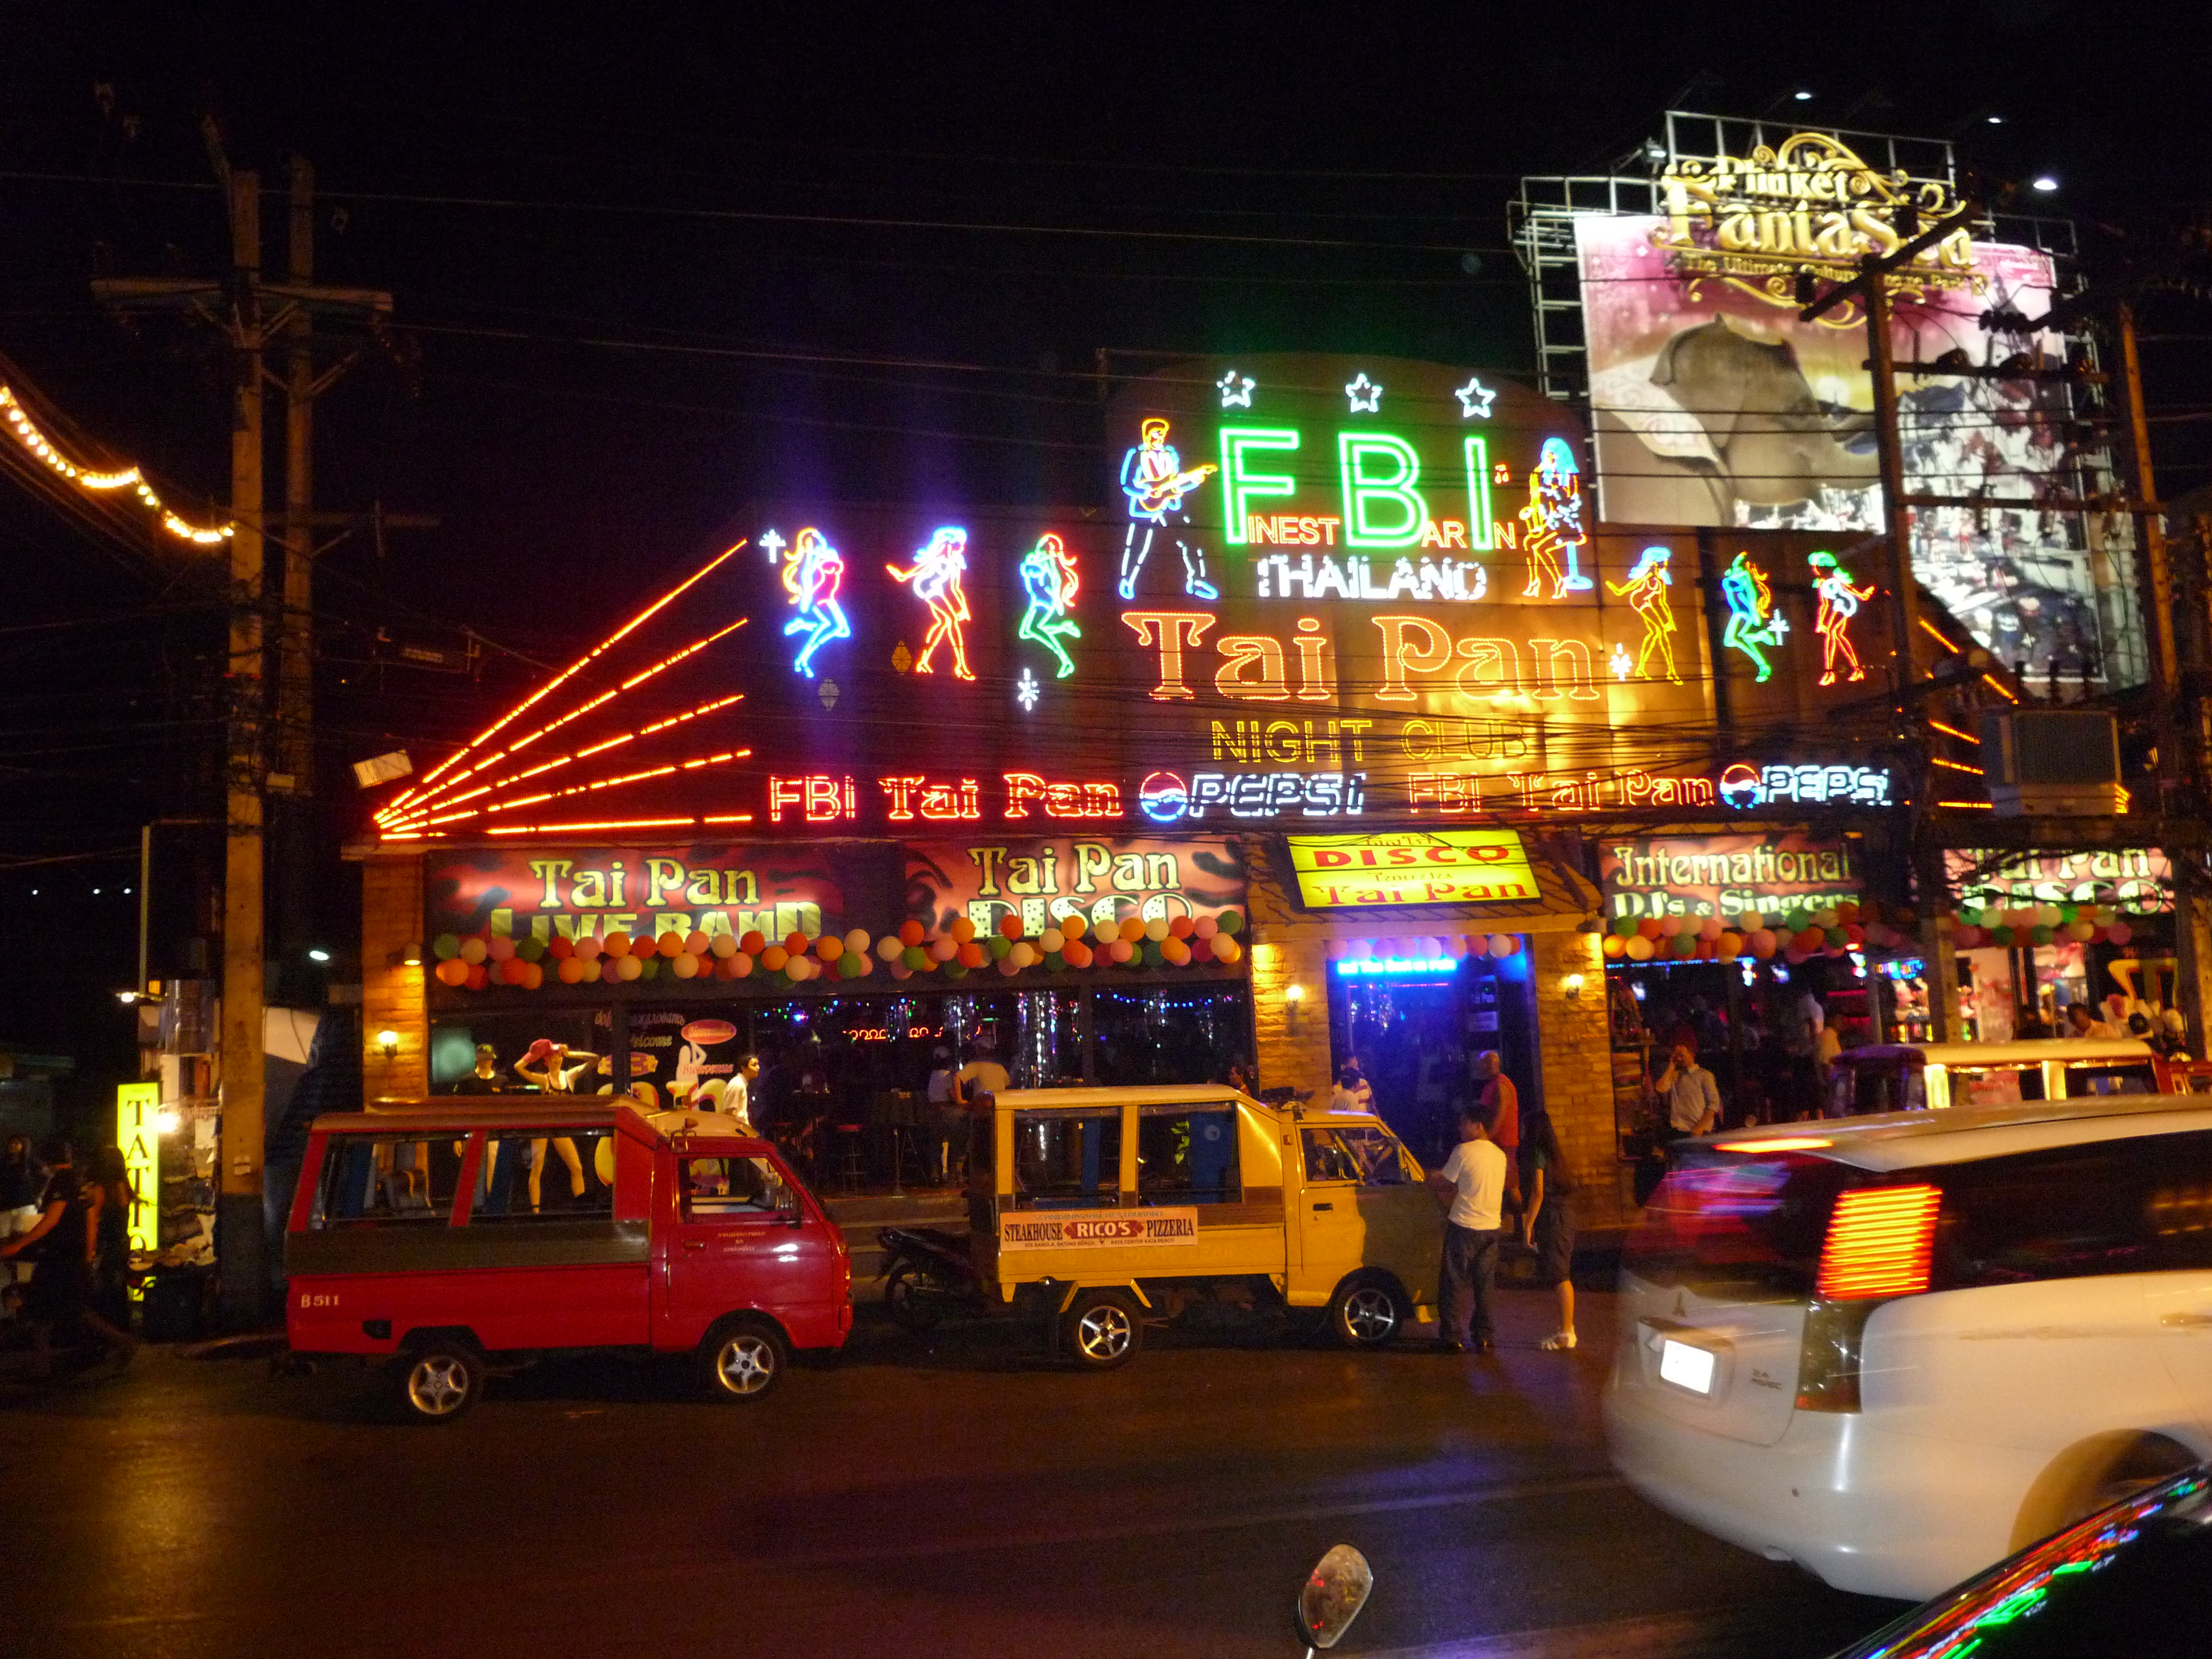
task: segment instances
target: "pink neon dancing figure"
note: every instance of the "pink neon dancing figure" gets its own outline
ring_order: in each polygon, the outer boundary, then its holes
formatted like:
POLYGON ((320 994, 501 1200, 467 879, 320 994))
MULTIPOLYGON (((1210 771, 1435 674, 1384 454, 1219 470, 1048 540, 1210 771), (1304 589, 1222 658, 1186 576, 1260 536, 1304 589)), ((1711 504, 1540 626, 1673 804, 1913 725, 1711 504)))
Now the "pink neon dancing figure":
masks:
POLYGON ((971 681, 975 678, 966 659, 963 629, 972 615, 963 589, 967 532, 960 528, 946 527, 935 530, 928 544, 915 553, 914 564, 905 569, 886 564, 886 570, 896 580, 912 584, 915 593, 928 606, 933 621, 913 672, 933 673, 933 653, 940 642, 950 643, 955 677, 971 681))
POLYGON ((851 627, 837 600, 845 567, 841 555, 816 529, 803 528, 786 556, 781 574, 782 586, 800 614, 785 623, 785 635, 805 633, 809 635, 793 663, 794 671, 812 678, 811 658, 824 643, 851 637, 851 627))
POLYGON ((1865 678, 1865 671, 1849 636, 1849 629, 1863 602, 1875 596, 1878 587, 1872 583, 1863 589, 1855 586, 1850 572, 1841 568, 1834 554, 1823 550, 1808 555, 1819 604, 1814 626, 1823 640, 1823 671, 1819 684, 1826 687, 1835 683, 1839 659, 1850 666, 1849 680, 1856 682, 1865 678))

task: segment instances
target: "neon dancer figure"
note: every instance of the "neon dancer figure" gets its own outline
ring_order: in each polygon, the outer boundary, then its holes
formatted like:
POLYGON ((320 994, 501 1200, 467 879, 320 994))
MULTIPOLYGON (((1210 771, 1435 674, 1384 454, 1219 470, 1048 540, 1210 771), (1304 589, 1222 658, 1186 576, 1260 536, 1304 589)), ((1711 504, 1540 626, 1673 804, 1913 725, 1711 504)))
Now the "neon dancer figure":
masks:
POLYGON ((1720 591, 1730 613, 1723 640, 1723 647, 1741 649, 1757 665, 1756 683, 1765 684, 1773 672, 1761 647, 1779 647, 1788 630, 1787 618, 1773 611, 1772 592, 1765 572, 1750 559, 1747 551, 1740 551, 1720 580, 1720 591))
MULTIPOLYGON (((1172 520, 1180 526, 1185 522, 1184 497, 1218 469, 1209 464, 1183 470, 1178 452, 1166 441, 1170 424, 1164 418, 1150 417, 1140 422, 1140 444, 1127 452, 1121 472, 1121 486, 1128 500, 1130 518, 1121 558, 1119 592, 1124 601, 1134 599, 1135 582, 1148 557, 1157 530, 1172 520), (1143 531, 1141 546, 1136 541, 1140 526, 1143 531)), ((1185 589, 1191 596, 1208 600, 1218 599, 1218 592, 1207 580, 1203 545, 1178 538, 1186 574, 1185 589)))
POLYGON ((1680 684, 1674 657, 1671 637, 1676 628, 1667 591, 1671 583, 1670 548, 1656 544, 1644 548, 1638 562, 1624 582, 1606 584, 1611 592, 1626 599, 1643 621, 1644 634, 1634 669, 1638 677, 1650 678, 1649 665, 1655 650, 1661 655, 1669 683, 1680 684))
POLYGON ((1849 627, 1863 601, 1873 597, 1878 589, 1872 583, 1862 590, 1854 585, 1850 573, 1841 568, 1834 554, 1818 550, 1808 557, 1815 575, 1815 590, 1819 601, 1815 626, 1823 641, 1823 673, 1818 684, 1826 686, 1835 683, 1839 659, 1850 665, 1849 681, 1856 682, 1865 678, 1865 671, 1849 637, 1849 627))
POLYGON ((1059 663, 1056 678, 1066 678, 1073 673, 1075 666, 1062 641, 1081 638, 1081 629, 1070 615, 1079 583, 1076 562, 1057 534, 1047 533, 1022 561, 1018 570, 1029 601, 1018 635, 1050 650, 1059 663))
POLYGON ((837 600, 845 567, 841 555, 815 528, 802 529, 786 556, 781 575, 782 586, 800 615, 787 622, 783 630, 787 635, 803 633, 809 635, 793 662, 794 671, 812 678, 811 658, 824 643, 851 637, 851 627, 837 600))
POLYGON ((961 528, 945 527, 935 531, 927 544, 915 553, 914 564, 904 569, 886 564, 886 570, 896 580, 911 583, 915 594, 928 606, 933 621, 913 672, 924 674, 933 672, 933 655, 939 642, 950 643, 955 677, 971 681, 975 678, 965 655, 963 626, 972 615, 963 589, 967 532, 961 528))
POLYGON ((1589 591, 1594 586, 1591 578, 1578 572, 1578 549, 1589 539, 1583 523, 1577 462, 1566 441, 1553 437, 1542 444, 1538 465, 1530 477, 1530 500, 1518 515, 1527 527, 1526 545, 1529 564, 1528 580, 1522 597, 1559 599, 1568 592, 1589 591), (1549 596, 1541 596, 1542 578, 1548 574, 1553 584, 1549 596), (1558 556, 1564 550, 1566 566, 1563 574, 1558 556))

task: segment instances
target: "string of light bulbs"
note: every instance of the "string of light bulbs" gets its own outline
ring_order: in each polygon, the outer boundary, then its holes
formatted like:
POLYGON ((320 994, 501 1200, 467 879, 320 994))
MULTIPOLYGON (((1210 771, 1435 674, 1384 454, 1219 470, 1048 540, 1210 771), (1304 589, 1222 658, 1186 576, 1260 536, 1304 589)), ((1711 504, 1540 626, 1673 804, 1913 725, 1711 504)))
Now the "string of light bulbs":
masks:
POLYGON ((202 547, 218 544, 234 537, 235 526, 204 526, 192 525, 165 505, 136 465, 110 471, 83 466, 64 456, 33 422, 9 386, 0 384, 0 415, 21 447, 55 474, 91 494, 106 495, 129 489, 149 512, 155 514, 162 529, 175 538, 202 547))

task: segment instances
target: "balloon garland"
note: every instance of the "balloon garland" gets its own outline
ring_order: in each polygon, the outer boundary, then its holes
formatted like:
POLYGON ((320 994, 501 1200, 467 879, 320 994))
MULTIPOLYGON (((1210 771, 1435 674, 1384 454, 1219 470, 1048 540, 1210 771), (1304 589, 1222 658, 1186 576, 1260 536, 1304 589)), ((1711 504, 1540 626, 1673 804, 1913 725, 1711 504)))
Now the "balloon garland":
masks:
POLYGON ((842 934, 795 932, 775 940, 755 930, 744 934, 665 932, 651 939, 618 933, 550 938, 442 934, 432 942, 433 975, 444 986, 476 990, 501 986, 535 991, 548 984, 615 983, 657 979, 739 981, 760 976, 778 988, 818 981, 851 981, 882 971, 896 981, 933 973, 952 981, 984 971, 1011 978, 1035 969, 1049 975, 1108 969, 1232 965, 1242 959, 1244 915, 1233 908, 1214 915, 1144 919, 1133 915, 1095 924, 1081 915, 1061 918, 1034 937, 1025 935, 1019 918, 1007 917, 995 933, 982 933, 964 916, 939 931, 914 919, 878 937, 857 927, 842 934))
MULTIPOLYGON (((1615 918, 1602 942, 1607 961, 1645 962, 1767 960, 1778 957, 1792 965, 1816 956, 1836 957, 1852 951, 1914 951, 1920 949, 1917 916, 1912 909, 1867 901, 1808 910, 1741 913, 1726 923, 1715 917, 1615 918)), ((2046 945, 2059 942, 2127 944, 2133 930, 2113 906, 2051 904, 1964 910, 1950 916, 1954 949, 2046 945)))

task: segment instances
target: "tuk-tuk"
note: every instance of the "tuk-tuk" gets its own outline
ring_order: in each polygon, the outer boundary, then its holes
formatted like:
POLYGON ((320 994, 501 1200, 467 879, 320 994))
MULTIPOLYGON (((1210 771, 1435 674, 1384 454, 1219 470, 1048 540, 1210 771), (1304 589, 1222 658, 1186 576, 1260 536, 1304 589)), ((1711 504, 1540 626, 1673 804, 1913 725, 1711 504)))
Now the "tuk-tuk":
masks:
POLYGON ((1982 1107, 2099 1095, 2164 1092, 2166 1088, 2150 1047, 2135 1039, 2037 1039, 2016 1042, 1871 1045, 1843 1051, 1833 1060, 1824 1115, 1839 1117, 1902 1110, 1982 1107))
POLYGON ((1324 1310, 1332 1334, 1348 1348, 1380 1347, 1413 1320, 1432 1320, 1443 1230, 1441 1212, 1416 1162, 1378 1116, 1286 1103, 1273 1107, 1225 1086, 1081 1088, 1000 1092, 973 1122, 969 1174, 972 1256, 987 1298, 1048 1316, 1078 1364, 1103 1370, 1126 1362, 1140 1348, 1145 1322, 1170 1317, 1192 1301, 1276 1302, 1291 1309, 1324 1310))

